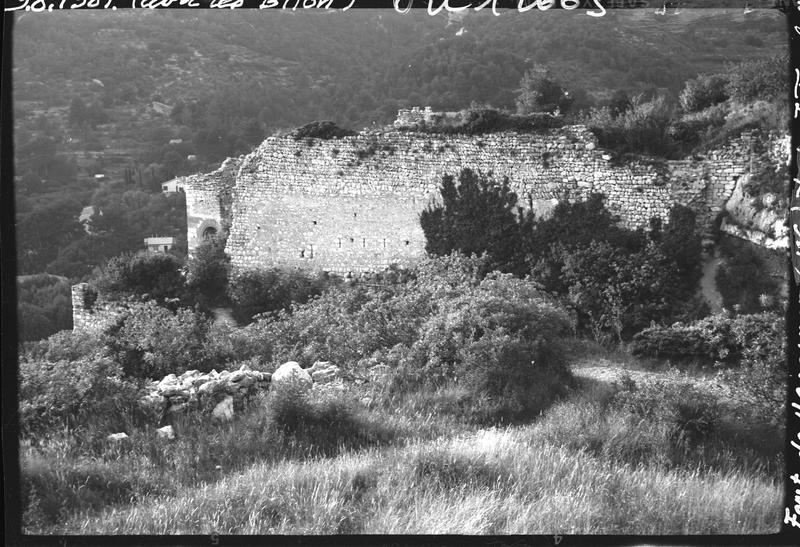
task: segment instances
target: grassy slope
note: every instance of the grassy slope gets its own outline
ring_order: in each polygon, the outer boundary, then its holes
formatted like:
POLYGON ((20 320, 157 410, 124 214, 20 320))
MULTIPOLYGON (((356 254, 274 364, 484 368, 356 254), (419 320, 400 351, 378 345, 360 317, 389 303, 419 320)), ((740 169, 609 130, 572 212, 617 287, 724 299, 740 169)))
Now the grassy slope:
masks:
MULTIPOLYGON (((364 413, 388 428, 403 432, 391 443, 358 450, 328 451, 327 457, 297 458, 265 441, 260 462, 257 449, 246 466, 236 453, 244 436, 259 437, 257 412, 241 418, 217 444, 228 446, 229 457, 222 453, 217 477, 204 476, 141 498, 137 504, 124 503, 100 512, 73 513, 64 524, 48 531, 88 534, 223 534, 448 533, 481 534, 536 533, 619 533, 628 534, 773 533, 779 528, 781 493, 779 478, 780 440, 768 436, 762 439, 735 423, 720 424, 719 438, 708 442, 702 453, 671 454, 658 427, 633 420, 619 409, 608 405, 613 389, 601 382, 584 381, 582 389, 548 411, 537 423, 505 428, 478 429, 462 426, 418 409, 421 398, 406 401, 401 413, 379 409, 364 413)), ((144 477, 153 471, 146 455, 138 451, 141 467, 135 474, 144 477)), ((187 457, 172 474, 190 474, 193 462, 187 457)), ((111 458, 108 466, 127 467, 131 464, 111 458)), ((606 366, 628 368, 630 364, 606 361, 606 366)), ((186 456, 204 451, 196 443, 186 456)), ((668 380, 669 374, 651 373, 651 377, 668 380)), ((165 480, 150 476, 151 483, 165 480)))

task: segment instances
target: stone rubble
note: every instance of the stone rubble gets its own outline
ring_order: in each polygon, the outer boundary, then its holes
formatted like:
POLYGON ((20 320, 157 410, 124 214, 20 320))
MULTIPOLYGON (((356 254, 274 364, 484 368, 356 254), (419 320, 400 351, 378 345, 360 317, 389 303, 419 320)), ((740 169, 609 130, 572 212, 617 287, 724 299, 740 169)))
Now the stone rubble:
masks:
MULTIPOLYGON (((344 390, 340 368, 328 362, 318 361, 311 368, 303 369, 297 362, 291 361, 280 365, 273 374, 250 369, 247 365, 243 365, 237 370, 219 372, 215 370, 205 374, 195 370, 187 371, 180 375, 171 374, 158 381, 151 381, 145 393, 139 401, 142 406, 149 409, 153 415, 163 416, 198 410, 209 413, 216 421, 231 421, 236 410, 243 408, 245 401, 271 388, 278 389, 287 382, 297 382, 306 389, 326 387, 327 389, 344 390)), ((165 426, 171 429, 168 435, 165 428, 159 429, 159 436, 173 438, 174 432, 170 426, 165 426)))

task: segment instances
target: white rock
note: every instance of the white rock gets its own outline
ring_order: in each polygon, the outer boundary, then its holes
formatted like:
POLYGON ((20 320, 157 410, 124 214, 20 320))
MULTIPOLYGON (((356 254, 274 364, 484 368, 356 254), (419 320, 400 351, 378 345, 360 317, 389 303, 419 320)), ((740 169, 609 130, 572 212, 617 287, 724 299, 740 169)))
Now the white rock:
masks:
POLYGON ((313 382, 311 376, 306 370, 302 369, 297 362, 291 361, 281 365, 272 375, 271 382, 273 386, 278 387, 282 384, 290 383, 296 383, 306 388, 310 388, 313 382))
POLYGON ((221 421, 230 421, 233 417, 234 412, 233 407, 233 396, 227 396, 223 401, 216 405, 212 412, 212 416, 217 419, 221 421))
POLYGON ((311 377, 314 383, 326 383, 331 382, 338 378, 339 372, 339 367, 332 366, 328 368, 323 370, 319 370, 312 373, 311 377))
POLYGON ((221 384, 221 382, 217 380, 211 380, 205 383, 204 383, 198 387, 198 394, 202 394, 213 391, 217 386, 221 384))
POLYGON ((121 440, 129 438, 129 437, 126 433, 122 432, 118 433, 107 435, 107 439, 113 441, 121 441, 121 440))
POLYGON ((233 382, 237 382, 241 380, 248 375, 243 371, 241 370, 237 370, 230 374, 229 378, 228 376, 228 381, 233 382))
POLYGON ((162 388, 168 385, 173 385, 178 383, 178 379, 175 374, 170 374, 166 376, 159 382, 159 388, 162 388))
POLYGON ((327 369, 333 366, 329 361, 315 361, 311 368, 305 369, 312 377, 314 372, 327 369))
POLYGON ((170 424, 165 426, 157 429, 157 436, 160 438, 175 439, 175 433, 173 428, 170 424))

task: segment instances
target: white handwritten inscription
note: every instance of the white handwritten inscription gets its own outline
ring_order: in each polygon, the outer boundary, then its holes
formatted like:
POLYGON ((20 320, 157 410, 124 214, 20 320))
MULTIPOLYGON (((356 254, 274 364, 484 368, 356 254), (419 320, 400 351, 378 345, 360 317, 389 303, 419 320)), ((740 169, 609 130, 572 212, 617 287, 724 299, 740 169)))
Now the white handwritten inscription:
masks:
MULTIPOLYGON (((38 12, 68 9, 115 9, 114 0, 17 0, 17 2, 8 2, 3 11, 16 11, 20 10, 38 12)), ((134 9, 189 8, 207 7, 218 9, 233 9, 245 7, 245 0, 213 0, 205 7, 197 0, 131 0, 130 8, 134 9)), ((427 0, 427 12, 431 15, 436 15, 442 12, 456 13, 471 9, 477 12, 490 7, 493 15, 500 16, 496 0, 483 0, 474 4, 470 2, 453 5, 457 0, 427 0)), ((333 9, 333 0, 261 0, 258 9, 289 9, 293 11, 300 9, 333 9)), ((534 9, 545 11, 558 5, 565 10, 575 10, 583 4, 582 0, 517 0, 516 12, 523 13, 534 9)), ((412 8, 412 0, 393 0, 394 10, 401 14, 408 14, 412 8)), ((596 9, 586 11, 587 16, 600 17, 606 14, 606 10, 600 0, 590 0, 596 9)), ((353 7, 357 0, 350 0, 350 3, 340 10, 346 11, 353 7)))
MULTIPOLYGON (((800 489, 795 489, 794 504, 793 508, 786 507, 785 510, 784 524, 790 524, 794 527, 800 528, 800 521, 798 521, 798 513, 800 513, 800 489)), ((792 482, 796 485, 800 485, 800 477, 797 473, 789 477, 792 482)))

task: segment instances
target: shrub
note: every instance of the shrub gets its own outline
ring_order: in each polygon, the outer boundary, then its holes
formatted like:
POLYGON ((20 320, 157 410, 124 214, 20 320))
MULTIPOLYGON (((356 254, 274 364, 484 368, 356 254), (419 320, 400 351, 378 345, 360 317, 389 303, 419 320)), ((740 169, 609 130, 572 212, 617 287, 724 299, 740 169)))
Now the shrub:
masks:
POLYGON ((122 378, 120 367, 110 359, 99 357, 70 360, 47 361, 23 358, 20 363, 20 424, 23 437, 38 436, 56 429, 83 427, 103 436, 111 432, 130 428, 133 419, 140 414, 138 407, 138 390, 137 385, 122 378))
POLYGON ((729 97, 726 88, 729 80, 723 75, 713 75, 701 74, 696 78, 687 80, 679 96, 679 101, 682 108, 687 112, 697 112, 725 101, 729 97))
POLYGON ((746 103, 731 102, 725 117, 725 122, 711 133, 705 136, 703 147, 708 149, 727 144, 730 140, 739 137, 744 131, 759 130, 766 132, 773 132, 784 133, 788 131, 786 121, 788 114, 785 104, 760 100, 756 100, 746 103))
POLYGON ((226 238, 222 237, 215 237, 204 242, 196 248, 194 255, 187 262, 187 275, 186 282, 187 288, 193 295, 195 300, 204 306, 222 305, 227 303, 226 295, 230 265, 230 260, 225 251, 226 238))
POLYGON ((182 308, 174 312, 148 301, 143 303, 134 304, 124 313, 103 334, 104 343, 109 353, 122 367, 122 372, 127 376, 138 378, 160 378, 171 373, 180 374, 193 368, 207 373, 216 364, 207 351, 206 336, 210 323, 205 317, 191 310, 182 308))
POLYGON ((788 93, 787 84, 787 70, 788 62, 786 53, 780 53, 766 59, 758 59, 746 61, 731 67, 729 71, 726 91, 731 98, 742 103, 750 101, 763 100, 774 102, 785 101, 788 93))
MULTIPOLYGON (((652 327, 644 330, 634 336, 631 351, 636 355, 682 359, 698 359, 711 363, 721 363, 738 366, 740 370, 751 370, 753 375, 761 374, 765 377, 775 374, 780 375, 786 361, 783 355, 783 319, 776 314, 765 313, 761 314, 736 316, 720 315, 711 316, 689 324, 677 323, 669 327, 652 327)), ((770 392, 774 391, 775 382, 764 388, 770 392)))
MULTIPOLYGON (((675 384, 661 381, 647 382, 639 384, 627 379, 611 403, 612 407, 628 413, 629 419, 645 424, 655 432, 662 432, 661 439, 656 435, 651 441, 656 441, 654 448, 666 453, 667 461, 674 464, 683 463, 688 456, 687 452, 697 449, 710 440, 719 427, 720 410, 716 401, 698 392, 688 383, 675 384)), ((641 458, 636 458, 636 452, 630 452, 629 448, 621 453, 623 458, 633 463, 641 463, 641 458)))
POLYGON ((316 121, 305 125, 295 130, 292 134, 293 138, 297 141, 305 139, 316 138, 328 140, 357 134, 352 130, 340 128, 332 121, 316 121))
POLYGON ((40 360, 52 362, 61 361, 72 361, 91 356, 99 356, 102 352, 102 346, 98 338, 90 333, 82 331, 62 331, 43 340, 23 345, 22 357, 33 360, 40 360))
POLYGON ((406 284, 381 287, 338 287, 303 305, 295 306, 291 313, 281 312, 271 317, 261 317, 244 330, 255 352, 260 344, 276 363, 290 358, 308 365, 317 360, 329 360, 350 371, 381 363, 397 369, 393 393, 402 395, 420 387, 435 389, 453 380, 468 393, 471 409, 466 416, 477 421, 507 421, 532 415, 548 405, 571 379, 558 354, 558 339, 572 327, 567 314, 534 283, 495 273, 481 280, 479 273, 483 260, 453 256, 426 260, 417 267, 406 284))
POLYGON ((707 108, 701 111, 688 113, 671 122, 667 129, 668 135, 681 149, 682 153, 686 154, 694 150, 699 150, 709 148, 711 143, 715 142, 724 143, 725 141, 720 141, 717 134, 725 123, 731 107, 727 101, 707 108))
POLYGON ((769 269, 755 245, 730 238, 723 238, 719 247, 723 261, 718 270, 715 277, 715 283, 722 297, 724 307, 745 314, 765 311, 761 301, 761 295, 767 295, 774 298, 779 293, 779 284, 771 277, 769 269))
POLYGON ((406 392, 421 387, 435 388, 453 382, 467 392, 467 417, 481 423, 504 422, 531 417, 550 405, 572 380, 560 356, 558 341, 571 327, 566 314, 525 281, 495 275, 488 278, 478 287, 464 295, 440 304, 439 309, 422 325, 418 340, 405 352, 401 353, 398 373, 394 380, 394 391, 406 392))
POLYGON ((413 130, 426 133, 441 134, 452 134, 479 135, 507 131, 514 131, 522 133, 539 133, 562 127, 566 124, 562 117, 542 112, 538 112, 522 115, 515 115, 489 108, 471 108, 462 112, 462 121, 455 125, 442 126, 438 125, 416 125, 412 128, 406 127, 398 128, 402 130, 413 130))
POLYGON ((290 270, 274 268, 259 270, 253 270, 242 273, 231 279, 228 289, 228 295, 233 306, 234 317, 240 322, 249 323, 256 315, 267 312, 291 309, 292 304, 301 304, 322 293, 325 287, 333 283, 323 271, 310 274, 302 270, 290 270))
POLYGON ((639 95, 632 98, 630 107, 615 117, 609 107, 591 109, 583 121, 597 137, 600 145, 619 154, 640 154, 661 157, 671 157, 675 152, 673 143, 669 137, 668 129, 673 117, 662 96, 645 102, 643 96, 639 95))
POLYGON ((182 264, 181 260, 170 254, 154 253, 156 254, 127 254, 113 258, 100 270, 96 271, 93 285, 108 299, 119 299, 129 297, 140 299, 152 299, 162 302, 168 299, 182 298, 184 294, 184 279, 181 272, 182 264))
POLYGON ((271 392, 265 402, 267 416, 271 424, 302 449, 306 449, 306 455, 334 456, 342 449, 359 449, 367 446, 388 443, 396 434, 389 428, 370 420, 364 411, 344 395, 328 392, 312 393, 298 384, 288 383, 271 392))
POLYGON ((785 324, 783 318, 776 314, 761 314, 749 316, 740 316, 730 327, 740 349, 739 366, 725 371, 725 377, 744 401, 760 416, 773 423, 783 422, 786 403, 786 388, 788 377, 785 324))
POLYGON ((602 195, 594 195, 584 202, 558 204, 550 218, 535 222, 527 242, 528 259, 534 278, 548 290, 566 296, 579 314, 579 328, 588 330, 599 340, 605 338, 607 332, 613 332, 619 340, 626 339, 652 321, 672 320, 687 312, 687 305, 697 304, 691 300, 700 278, 700 239, 695 231, 694 215, 690 210, 677 206, 670 211, 670 223, 663 232, 659 222, 653 222, 649 236, 642 231, 631 231, 617 226, 617 219, 604 207, 602 195))

